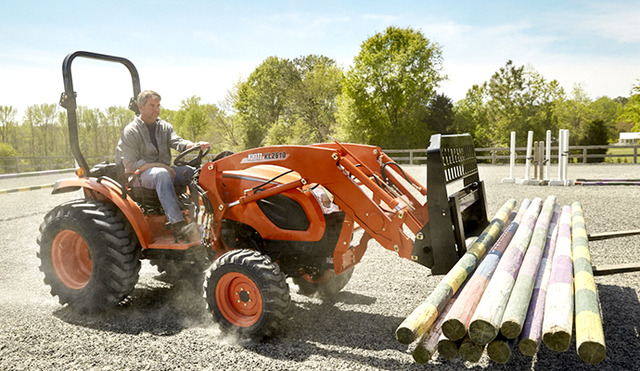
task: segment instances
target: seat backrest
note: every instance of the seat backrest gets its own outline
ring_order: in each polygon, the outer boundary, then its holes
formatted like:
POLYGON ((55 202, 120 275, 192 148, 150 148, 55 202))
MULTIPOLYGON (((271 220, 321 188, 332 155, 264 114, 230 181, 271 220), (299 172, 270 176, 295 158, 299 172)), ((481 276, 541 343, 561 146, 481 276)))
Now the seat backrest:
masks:
POLYGON ((107 177, 117 182, 123 186, 126 182, 126 178, 124 174, 124 167, 122 164, 110 163, 108 161, 104 161, 97 164, 89 171, 89 176, 94 177, 107 177))

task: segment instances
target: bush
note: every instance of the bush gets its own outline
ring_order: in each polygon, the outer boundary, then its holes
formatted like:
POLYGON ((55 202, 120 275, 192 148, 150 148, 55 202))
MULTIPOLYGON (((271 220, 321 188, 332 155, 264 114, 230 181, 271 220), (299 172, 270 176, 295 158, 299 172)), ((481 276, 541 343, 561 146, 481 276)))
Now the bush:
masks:
POLYGON ((6 143, 0 143, 0 157, 14 157, 19 156, 17 152, 10 144, 6 143))

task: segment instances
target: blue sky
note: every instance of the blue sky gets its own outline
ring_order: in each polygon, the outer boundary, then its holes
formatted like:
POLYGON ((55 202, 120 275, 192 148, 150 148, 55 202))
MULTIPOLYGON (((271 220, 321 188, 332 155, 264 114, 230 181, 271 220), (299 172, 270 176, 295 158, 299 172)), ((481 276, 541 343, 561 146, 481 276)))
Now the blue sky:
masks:
MULTIPOLYGON (((567 92, 580 83, 592 98, 628 96, 632 86, 640 77, 640 1, 431 1, 203 1, 28 1, 0 0, 0 105, 17 107, 21 113, 30 104, 57 103, 63 89, 61 67, 64 56, 73 51, 85 50, 128 58, 137 66, 143 87, 157 90, 163 97, 163 106, 177 110, 182 100, 195 94, 207 103, 219 103, 237 80, 244 79, 267 57, 294 58, 310 54, 321 54, 334 59, 344 68, 348 68, 364 40, 389 26, 412 27, 442 47, 444 72, 450 78, 437 90, 458 101, 471 86, 486 81, 511 58, 516 66, 530 65, 548 80, 557 79, 567 92)), ((115 105, 126 106, 131 93, 127 71, 120 65, 77 59, 72 68, 79 104, 100 108, 115 105)))

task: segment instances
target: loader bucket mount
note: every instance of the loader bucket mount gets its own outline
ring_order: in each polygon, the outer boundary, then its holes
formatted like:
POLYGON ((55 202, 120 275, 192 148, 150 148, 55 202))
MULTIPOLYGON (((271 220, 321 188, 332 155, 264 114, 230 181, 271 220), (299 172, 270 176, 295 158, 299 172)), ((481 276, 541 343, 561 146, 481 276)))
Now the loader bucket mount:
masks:
POLYGON ((472 137, 468 134, 450 135, 434 134, 430 140, 430 145, 427 151, 427 201, 429 220, 416 236, 412 253, 413 260, 430 268, 433 274, 443 274, 448 272, 466 251, 466 237, 479 235, 489 222, 487 215, 486 197, 484 183, 480 180, 472 137), (450 195, 446 186, 453 187, 455 182, 462 182, 462 188, 450 195))

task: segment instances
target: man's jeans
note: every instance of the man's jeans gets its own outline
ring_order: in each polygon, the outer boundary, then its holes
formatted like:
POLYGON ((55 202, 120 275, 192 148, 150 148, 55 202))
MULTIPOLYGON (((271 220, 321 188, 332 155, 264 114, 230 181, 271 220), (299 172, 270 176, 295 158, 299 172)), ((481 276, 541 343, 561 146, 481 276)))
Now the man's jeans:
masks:
POLYGON ((178 205, 178 201, 174 185, 184 186, 188 185, 195 171, 194 167, 186 166, 172 166, 176 173, 175 179, 168 170, 158 167, 149 168, 142 173, 139 178, 141 187, 156 190, 160 202, 170 223, 176 223, 185 220, 178 205))

